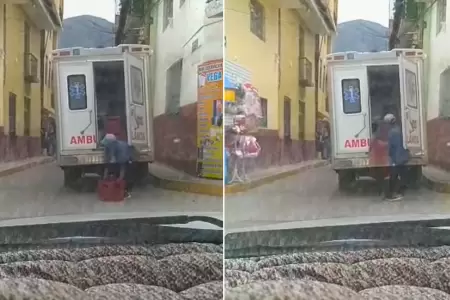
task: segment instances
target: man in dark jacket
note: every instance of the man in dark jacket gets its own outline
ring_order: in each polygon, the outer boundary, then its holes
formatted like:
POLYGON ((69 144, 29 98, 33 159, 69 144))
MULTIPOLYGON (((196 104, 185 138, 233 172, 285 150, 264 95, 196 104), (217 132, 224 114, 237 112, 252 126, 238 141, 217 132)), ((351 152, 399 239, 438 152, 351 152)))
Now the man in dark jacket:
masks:
POLYGON ((401 129, 399 125, 397 124, 395 116, 392 114, 387 114, 384 118, 385 121, 391 125, 388 135, 388 151, 390 162, 389 192, 386 196, 386 199, 392 201, 400 200, 403 197, 401 189, 405 186, 405 181, 407 169, 406 164, 409 159, 409 155, 408 151, 404 148, 403 143, 403 138, 401 129))

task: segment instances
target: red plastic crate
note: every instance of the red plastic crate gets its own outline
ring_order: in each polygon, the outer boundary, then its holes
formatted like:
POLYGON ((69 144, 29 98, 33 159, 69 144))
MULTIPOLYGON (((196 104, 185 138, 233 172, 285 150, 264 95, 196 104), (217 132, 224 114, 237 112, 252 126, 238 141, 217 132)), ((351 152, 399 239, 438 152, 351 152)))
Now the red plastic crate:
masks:
POLYGON ((124 180, 100 180, 98 183, 97 192, 98 196, 102 201, 109 202, 119 202, 124 200, 125 198, 125 190, 126 184, 124 180))

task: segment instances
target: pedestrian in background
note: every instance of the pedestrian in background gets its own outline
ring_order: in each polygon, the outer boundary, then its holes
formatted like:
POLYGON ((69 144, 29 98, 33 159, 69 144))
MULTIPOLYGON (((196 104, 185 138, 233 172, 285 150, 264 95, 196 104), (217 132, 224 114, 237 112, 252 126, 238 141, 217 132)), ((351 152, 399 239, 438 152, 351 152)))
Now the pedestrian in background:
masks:
POLYGON ((325 124, 322 129, 322 135, 321 133, 322 139, 321 137, 322 143, 322 148, 321 146, 322 154, 322 159, 326 160, 330 159, 331 144, 329 126, 328 128, 328 124, 325 124))

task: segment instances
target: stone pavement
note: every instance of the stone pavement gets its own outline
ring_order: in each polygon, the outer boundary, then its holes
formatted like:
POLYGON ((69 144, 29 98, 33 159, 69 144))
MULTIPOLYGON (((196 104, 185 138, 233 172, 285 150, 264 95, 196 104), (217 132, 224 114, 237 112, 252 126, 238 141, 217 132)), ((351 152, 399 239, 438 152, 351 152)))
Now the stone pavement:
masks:
POLYGON ((410 214, 430 215, 444 213, 450 213, 450 197, 444 194, 437 193, 426 188, 422 188, 418 190, 407 190, 403 200, 396 202, 385 202, 378 194, 372 180, 361 180, 357 182, 357 187, 354 191, 345 193, 338 190, 337 174, 328 166, 324 166, 297 173, 298 174, 237 194, 226 195, 225 208, 225 228, 237 228, 255 225, 255 226, 285 222, 338 218, 361 217, 368 216, 372 217, 395 216, 410 214))
POLYGON ((20 172, 25 170, 36 166, 54 161, 54 157, 44 156, 37 156, 39 157, 35 157, 17 161, 6 162, 0 163, 0 177, 7 176, 15 173, 20 172))
POLYGON ((267 184, 275 181, 281 179, 315 168, 321 167, 327 165, 329 162, 322 160, 313 160, 309 161, 305 161, 297 164, 293 164, 281 166, 276 166, 264 169, 260 169, 255 171, 248 174, 249 180, 245 182, 239 183, 234 183, 226 186, 225 191, 225 195, 242 192, 255 188, 259 186, 267 184))
MULTIPOLYGON (((62 215, 76 215, 102 213, 108 214, 113 213, 137 213, 142 214, 146 212, 156 213, 175 212, 222 212, 222 197, 216 197, 165 190, 149 185, 142 187, 137 187, 133 190, 132 197, 120 203, 107 203, 100 201, 94 191, 78 192, 63 187, 63 174, 60 168, 54 162, 40 165, 6 176, 0 177, 0 219, 53 216, 62 215)), ((92 185, 95 191, 95 182, 87 177, 87 181, 93 181, 92 185)))
POLYGON ((152 182, 155 186, 166 189, 184 192, 195 193, 221 197, 223 196, 223 180, 218 180, 206 179, 193 176, 159 163, 155 162, 149 165, 150 174, 153 176, 152 182))
POLYGON ((450 193, 450 172, 442 169, 436 166, 430 165, 423 168, 423 176, 424 182, 426 186, 434 191, 441 193, 450 193))

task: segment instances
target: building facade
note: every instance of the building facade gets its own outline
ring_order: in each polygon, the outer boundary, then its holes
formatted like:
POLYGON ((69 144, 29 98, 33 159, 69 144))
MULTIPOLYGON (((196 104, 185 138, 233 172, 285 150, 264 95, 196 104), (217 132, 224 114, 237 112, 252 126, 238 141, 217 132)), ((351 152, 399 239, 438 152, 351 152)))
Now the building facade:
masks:
POLYGON ((51 59, 50 52, 54 45, 53 40, 62 25, 62 0, 57 1, 45 0, 34 1, 28 0, 0 0, 0 96, 0 160, 5 161, 21 159, 41 154, 41 134, 42 112, 45 107, 51 107, 51 85, 48 81, 50 77, 49 67, 51 59), (44 40, 43 36, 50 36, 52 37, 44 40))
POLYGON ((196 171, 197 157, 197 68, 199 64, 209 61, 223 58, 223 14, 214 10, 215 1, 179 0, 160 0, 154 10, 153 23, 150 30, 150 43, 154 50, 154 55, 152 59, 154 66, 151 85, 153 89, 153 106, 155 141, 155 156, 157 161, 194 175, 196 171))
POLYGON ((299 162, 315 158, 315 140, 316 124, 320 109, 325 111, 326 85, 325 59, 324 54, 330 50, 326 43, 329 43, 328 38, 335 32, 336 16, 330 9, 337 12, 337 4, 332 4, 328 1, 311 0, 307 1, 232 0, 231 0, 226 0, 225 4, 226 60, 225 68, 227 76, 233 77, 235 81, 249 81, 259 90, 264 117, 263 124, 256 136, 263 150, 257 163, 259 167, 299 162), (319 42, 325 38, 326 42, 322 42, 322 49, 319 42))
POLYGON ((399 21, 400 25, 396 38, 397 43, 394 47, 413 48, 422 48, 427 56, 424 64, 423 73, 423 91, 424 109, 426 113, 427 122, 426 127, 427 131, 428 153, 429 162, 442 168, 450 170, 450 149, 449 145, 450 137, 450 91, 448 83, 450 79, 450 45, 448 41, 450 34, 445 28, 450 24, 447 17, 450 11, 446 0, 426 1, 421 1, 407 0, 409 1, 399 3, 398 8, 404 10, 403 18, 399 21))

